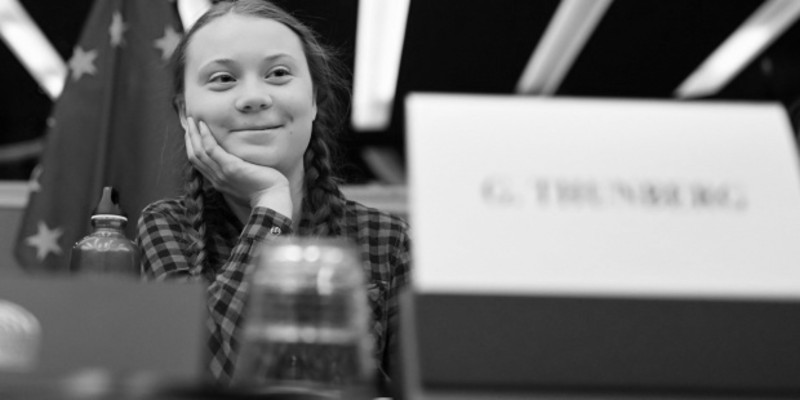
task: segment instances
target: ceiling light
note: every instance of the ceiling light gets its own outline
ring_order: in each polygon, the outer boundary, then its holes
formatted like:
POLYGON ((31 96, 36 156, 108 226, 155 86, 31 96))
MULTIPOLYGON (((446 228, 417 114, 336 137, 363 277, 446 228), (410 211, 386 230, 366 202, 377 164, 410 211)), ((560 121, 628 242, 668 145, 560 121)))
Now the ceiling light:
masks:
POLYGON ((552 19, 524 70, 516 87, 516 93, 527 94, 550 95, 555 93, 581 50, 612 2, 612 0, 562 0, 552 19))
POLYGON ((7 45, 51 99, 56 99, 60 94, 63 88, 67 72, 66 64, 22 6, 17 0, 0 0, 0 35, 7 45))
POLYGON ((359 130, 378 130, 386 128, 390 122, 400 63, 410 0, 359 0, 356 47, 354 74, 352 122, 353 127, 359 130))
POLYGON ((794 0, 771 0, 766 2, 758 9, 705 60, 675 91, 675 95, 680 98, 690 98, 707 96, 715 94, 731 80, 756 57, 760 54, 788 28, 793 24, 800 14, 800 1, 794 0))
POLYGON ((211 7, 211 0, 178 0, 177 5, 178 10, 182 23, 184 31, 188 31, 197 19, 211 7))

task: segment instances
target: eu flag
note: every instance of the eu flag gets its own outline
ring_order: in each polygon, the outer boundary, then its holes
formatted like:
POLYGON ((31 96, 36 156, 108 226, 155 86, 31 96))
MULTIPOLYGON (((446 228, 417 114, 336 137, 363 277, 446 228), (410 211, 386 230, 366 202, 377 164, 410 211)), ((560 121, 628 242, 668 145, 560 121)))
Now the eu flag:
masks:
POLYGON ((67 271, 71 246, 90 231, 89 218, 104 186, 113 186, 119 192, 121 207, 128 215, 127 235, 133 239, 138 212, 151 201, 176 194, 179 188, 180 172, 186 161, 182 147, 183 135, 177 118, 171 106, 171 80, 167 63, 181 36, 182 29, 174 0, 96 0, 80 38, 68 63, 69 71, 62 94, 55 103, 45 138, 45 146, 40 165, 34 172, 31 195, 18 233, 15 254, 21 265, 29 271, 67 271))

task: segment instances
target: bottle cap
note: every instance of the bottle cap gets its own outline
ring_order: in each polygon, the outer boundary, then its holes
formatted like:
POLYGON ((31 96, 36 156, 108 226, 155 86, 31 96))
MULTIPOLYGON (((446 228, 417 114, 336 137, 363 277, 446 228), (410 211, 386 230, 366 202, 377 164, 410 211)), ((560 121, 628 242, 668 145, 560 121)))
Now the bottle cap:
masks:
POLYGON ((118 193, 112 186, 107 186, 103 188, 101 197, 92 214, 92 219, 97 217, 116 218, 127 220, 125 213, 121 209, 118 203, 118 193))

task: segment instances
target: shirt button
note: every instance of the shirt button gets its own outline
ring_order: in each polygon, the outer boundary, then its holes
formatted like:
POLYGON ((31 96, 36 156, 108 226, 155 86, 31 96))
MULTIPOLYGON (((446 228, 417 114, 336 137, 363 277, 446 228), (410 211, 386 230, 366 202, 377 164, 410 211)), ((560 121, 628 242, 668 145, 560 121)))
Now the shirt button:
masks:
POLYGON ((276 236, 281 234, 282 232, 282 231, 279 227, 275 226, 273 226, 270 230, 270 234, 272 235, 276 235, 276 236))

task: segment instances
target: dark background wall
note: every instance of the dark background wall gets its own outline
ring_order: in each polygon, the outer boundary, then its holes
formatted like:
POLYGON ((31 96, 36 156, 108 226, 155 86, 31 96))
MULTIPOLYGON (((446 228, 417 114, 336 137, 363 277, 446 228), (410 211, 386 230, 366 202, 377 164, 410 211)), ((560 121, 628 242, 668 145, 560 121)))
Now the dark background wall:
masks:
MULTIPOLYGON (((344 176, 348 183, 384 182, 386 178, 367 161, 366 153, 395 157, 402 167, 405 159, 403 97, 411 91, 486 94, 511 94, 527 61, 559 4, 558 0, 441 0, 429 1, 413 0, 411 4, 391 126, 379 131, 360 132, 348 127, 341 136, 346 164, 344 176)), ((723 40, 765 1, 758 0, 615 0, 561 84, 555 96, 582 96, 669 99, 677 87, 723 40)), ((47 118, 53 104, 5 45, 0 45, 0 149, 0 180, 26 180, 37 162, 47 118)), ((703 100, 780 101, 790 111, 796 125, 800 112, 800 24, 795 24, 718 93, 703 100)), ((352 68, 356 34, 358 0, 277 0, 279 4, 291 10, 319 31, 328 42, 341 49, 344 61, 352 68)), ((93 0, 20 0, 64 60, 69 59, 93 0)))

